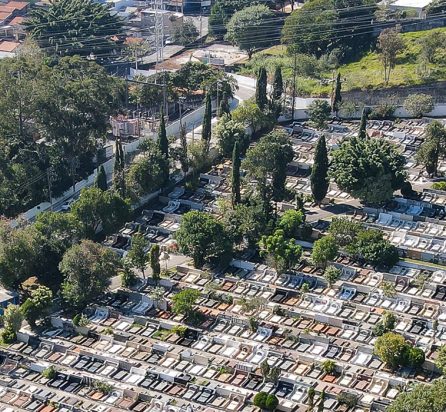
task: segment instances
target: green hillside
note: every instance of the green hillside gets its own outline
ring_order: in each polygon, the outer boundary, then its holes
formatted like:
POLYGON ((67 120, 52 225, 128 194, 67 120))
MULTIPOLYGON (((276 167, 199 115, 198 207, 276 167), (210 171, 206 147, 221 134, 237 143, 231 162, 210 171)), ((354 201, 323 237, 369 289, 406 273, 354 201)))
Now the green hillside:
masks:
MULTIPOLYGON (((436 51, 434 62, 424 66, 420 64, 419 59, 421 48, 420 42, 423 38, 431 36, 437 32, 446 33, 446 28, 440 28, 426 31, 412 32, 402 34, 406 47, 404 51, 398 55, 397 65, 391 75, 389 84, 385 85, 383 79, 383 69, 377 52, 371 52, 365 55, 358 61, 343 65, 338 69, 346 80, 343 86, 343 90, 363 89, 380 89, 388 87, 416 85, 446 80, 446 44, 436 51)), ((332 71, 328 70, 323 60, 318 61, 308 56, 299 55, 297 63, 300 74, 297 79, 298 94, 319 95, 328 95, 331 90, 331 84, 324 84, 324 80, 332 79, 332 71)), ((292 76, 293 59, 286 55, 286 50, 284 46, 276 46, 255 54, 250 61, 246 61, 241 68, 241 73, 250 75, 255 73, 259 66, 266 64, 267 68, 272 70, 276 64, 282 64, 285 79, 291 80, 292 76)))

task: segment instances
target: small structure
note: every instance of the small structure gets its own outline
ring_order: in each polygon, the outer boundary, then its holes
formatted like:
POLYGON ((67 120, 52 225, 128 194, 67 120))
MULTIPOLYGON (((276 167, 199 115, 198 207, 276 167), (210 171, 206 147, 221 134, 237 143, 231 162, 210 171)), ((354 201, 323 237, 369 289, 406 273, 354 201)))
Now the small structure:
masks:
POLYGON ((0 315, 3 315, 4 311, 4 309, 6 309, 8 305, 13 304, 18 304, 19 302, 19 295, 15 292, 9 291, 5 289, 1 288, 0 289, 0 315))
POLYGON ((423 19, 426 18, 426 12, 427 8, 434 0, 394 0, 396 1, 383 0, 380 4, 389 6, 390 10, 399 11, 403 12, 403 11, 416 13, 418 17, 423 19))

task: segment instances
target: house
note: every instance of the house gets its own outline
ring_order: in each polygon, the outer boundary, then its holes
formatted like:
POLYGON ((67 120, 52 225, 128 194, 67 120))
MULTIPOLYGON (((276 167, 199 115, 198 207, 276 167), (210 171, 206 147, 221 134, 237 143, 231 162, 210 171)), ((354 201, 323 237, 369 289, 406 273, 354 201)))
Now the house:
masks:
POLYGON ((426 18, 426 11, 428 7, 434 0, 397 0, 393 1, 385 0, 379 4, 388 6, 390 10, 404 12, 409 12, 415 14, 419 18, 426 18))

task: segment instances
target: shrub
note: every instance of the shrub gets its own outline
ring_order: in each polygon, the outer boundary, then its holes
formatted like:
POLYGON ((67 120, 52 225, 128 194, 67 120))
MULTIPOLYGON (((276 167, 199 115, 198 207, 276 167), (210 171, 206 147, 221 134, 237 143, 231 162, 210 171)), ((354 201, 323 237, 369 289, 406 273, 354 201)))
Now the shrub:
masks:
POLYGON ((5 327, 2 332, 1 335, 1 336, 3 343, 7 344, 15 342, 17 338, 17 334, 16 333, 13 329, 9 327, 5 327))
POLYGON ((263 392, 259 392, 254 396, 253 403, 256 406, 262 409, 264 409, 266 406, 266 402, 268 395, 267 393, 263 392))
POLYGON ((52 366, 50 366, 42 371, 42 376, 47 379, 50 380, 54 379, 56 377, 57 373, 57 371, 55 367, 51 365, 52 366))
POLYGON ((412 367, 416 369, 420 368, 423 364, 425 360, 425 354, 423 350, 419 348, 415 347, 412 347, 408 346, 407 349, 406 358, 404 363, 407 365, 412 367))
POLYGON ((174 333, 181 337, 184 337, 187 331, 187 327, 182 325, 176 325, 172 330, 174 333))
POLYGON ((278 399, 275 395, 271 394, 269 394, 266 399, 265 406, 265 408, 269 410, 270 411, 274 411, 277 407, 279 403, 278 399))
POLYGON ((81 314, 77 314, 73 317, 72 321, 75 326, 79 326, 79 322, 81 318, 81 314))
POLYGON ((345 405, 349 408, 352 408, 356 406, 358 399, 356 395, 352 393, 348 392, 341 392, 337 397, 338 402, 345 405))
POLYGON ((396 109, 396 106, 390 103, 386 102, 380 104, 374 108, 371 112, 369 116, 370 119, 389 119, 393 118, 394 113, 396 109))
POLYGON ((431 112, 434 108, 434 100, 432 96, 422 93, 417 94, 412 94, 407 97, 404 102, 404 109, 408 111, 412 116, 417 117, 421 117, 425 114, 431 112))
POLYGON ((444 181, 440 181, 442 182, 437 182, 433 183, 432 188, 436 190, 439 190, 446 191, 446 182, 444 181))
POLYGON ((336 368, 336 363, 332 360, 325 360, 322 364, 322 369, 326 374, 330 374, 330 375, 334 373, 336 368))

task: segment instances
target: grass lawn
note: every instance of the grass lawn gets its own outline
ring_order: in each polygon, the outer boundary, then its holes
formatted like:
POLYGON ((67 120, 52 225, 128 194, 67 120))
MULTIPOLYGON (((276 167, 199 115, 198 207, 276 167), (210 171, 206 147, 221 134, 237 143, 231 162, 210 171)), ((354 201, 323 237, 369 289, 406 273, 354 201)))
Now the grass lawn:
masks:
MULTIPOLYGON (((369 52, 358 61, 343 65, 338 69, 345 80, 342 90, 357 90, 380 89, 388 87, 393 87, 425 84, 443 80, 446 80, 446 44, 442 50, 437 50, 435 64, 428 65, 427 69, 423 74, 419 68, 418 59, 421 49, 419 42, 423 37, 431 36, 433 32, 441 32, 446 33, 446 27, 432 30, 406 33, 402 34, 406 47, 404 51, 398 55, 397 65, 391 74, 389 85, 384 85, 382 64, 379 58, 379 54, 375 52, 369 52)), ((281 64, 285 80, 291 81, 292 75, 293 59, 286 55, 286 48, 282 46, 275 46, 255 54, 251 60, 245 62, 241 69, 241 74, 253 75, 261 65, 265 65, 268 70, 272 75, 275 65, 281 64)), ((332 79, 332 72, 315 70, 316 76, 298 76, 297 80, 298 94, 307 95, 328 96, 331 91, 331 84, 323 85, 321 79, 332 79)), ((299 66, 299 59, 297 65, 299 66)))

